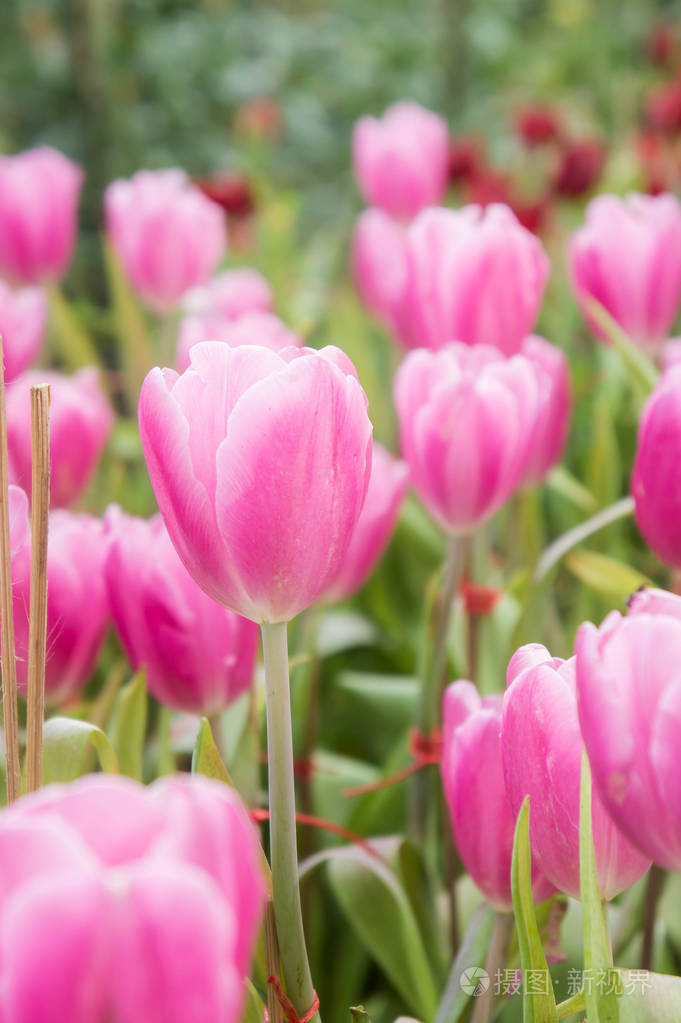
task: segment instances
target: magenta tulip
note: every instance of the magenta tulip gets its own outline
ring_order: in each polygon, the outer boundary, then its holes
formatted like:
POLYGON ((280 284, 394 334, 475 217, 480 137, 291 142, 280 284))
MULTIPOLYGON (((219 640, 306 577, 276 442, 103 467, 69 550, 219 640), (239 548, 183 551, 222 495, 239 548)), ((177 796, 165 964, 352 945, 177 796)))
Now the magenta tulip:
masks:
POLYGON ((0 1018, 19 1023, 101 1023, 108 1019, 131 1023, 143 1018, 154 1023, 180 1023, 185 1020, 238 1022, 243 1004, 246 978, 265 894, 257 838, 236 795, 225 786, 200 777, 164 779, 147 789, 126 779, 100 775, 83 778, 69 786, 51 786, 0 813, 0 860, 3 866, 0 893, 0 1018))
POLYGON ((119 509, 111 508, 107 515, 110 541, 106 567, 106 578, 113 621, 122 644, 134 668, 145 666, 148 689, 161 702, 176 709, 211 716, 224 709, 250 686, 253 678, 258 639, 257 627, 251 622, 223 608, 204 593, 186 570, 175 550, 160 517, 148 521, 124 515, 119 509))
POLYGON ((368 310, 390 329, 394 330, 396 326, 396 312, 406 284, 406 240, 405 231, 401 224, 379 209, 371 208, 363 212, 356 222, 352 246, 352 265, 355 282, 362 301, 368 310))
POLYGON ((654 196, 632 194, 623 199, 608 195, 599 196, 588 204, 586 223, 573 234, 570 242, 569 255, 572 284, 578 301, 594 333, 603 340, 605 336, 588 312, 589 299, 599 302, 634 342, 642 347, 655 349, 665 340, 678 311, 681 298, 681 206, 676 198, 669 194, 654 196))
POLYGON ((60 278, 65 274, 72 256, 77 230, 77 207, 83 176, 82 169, 58 151, 49 147, 41 147, 10 156, 0 156, 0 274, 18 284, 31 284, 60 278))
POLYGON ((219 341, 233 347, 256 344, 278 352, 285 348, 303 346, 303 339, 289 328, 275 314, 264 312, 249 312, 233 321, 214 313, 194 313, 184 317, 179 326, 176 360, 178 370, 182 372, 190 366, 190 350, 196 344, 202 341, 219 341))
POLYGON ((172 540, 186 567, 205 591, 224 606, 256 622, 285 623, 322 595, 340 569, 365 497, 371 467, 371 432, 366 399, 349 358, 337 349, 287 349, 278 354, 260 346, 231 348, 216 341, 193 346, 190 367, 182 374, 156 368, 146 377, 140 397, 139 418, 143 446, 155 495, 172 540))
POLYGON ((644 590, 632 597, 626 618, 613 611, 598 628, 589 622, 582 625, 577 633, 576 652, 580 723, 596 786, 609 813, 628 838, 656 863, 673 870, 681 870, 681 789, 678 756, 681 734, 681 597, 658 590, 644 590))
POLYGON ((47 314, 47 304, 44 292, 38 288, 25 288, 13 291, 8 285, 0 280, 0 336, 2 340, 6 384, 13 380, 36 360, 42 344, 47 314))
POLYGON ((361 587, 373 570, 387 547, 409 484, 409 471, 406 463, 392 456, 385 448, 375 442, 373 448, 370 480, 365 501, 339 572, 324 596, 326 602, 335 602, 344 600, 361 587))
MULTIPOLYGON (((502 698, 498 695, 481 698, 474 685, 467 681, 458 681, 447 687, 443 703, 443 747, 441 767, 442 779, 457 848, 466 869, 489 902, 500 911, 508 911, 512 908, 511 885, 511 864, 515 826, 515 817, 508 802, 503 775, 500 738, 502 698)), ((537 902, 549 897, 553 890, 535 866, 533 870, 533 892, 537 902)))
POLYGON ((647 543, 666 564, 681 570, 681 366, 675 366, 665 373, 645 404, 640 418, 636 453, 631 481, 631 490, 635 503, 635 515, 638 526, 647 543))
POLYGON ((422 347, 438 349, 454 340, 470 345, 488 344, 509 355, 519 352, 524 339, 534 328, 549 270, 549 263, 541 242, 520 224, 509 207, 494 203, 484 209, 473 204, 457 210, 439 208, 426 210, 417 217, 406 232, 406 283, 395 315, 400 340, 409 348, 422 347))
POLYGON ((409 354, 398 371, 395 383, 395 399, 400 427, 401 445, 418 495, 439 524, 451 534, 468 534, 492 516, 524 478, 533 452, 536 425, 541 411, 537 375, 534 365, 521 354, 505 360, 501 353, 486 346, 469 347, 454 343, 437 352, 418 350, 409 354))
POLYGON ((560 461, 566 445, 572 409, 572 392, 568 360, 562 350, 536 335, 531 335, 523 341, 521 351, 535 366, 538 374, 540 410, 531 444, 531 454, 523 481, 524 485, 529 486, 541 483, 552 468, 560 461))
MULTIPOLYGON (((547 649, 537 643, 519 648, 512 658, 507 673, 508 686, 503 702, 501 744, 507 795, 514 813, 518 812, 526 796, 530 796, 530 837, 533 856, 542 872, 556 888, 577 898, 580 893, 579 837, 582 744, 578 716, 575 682, 575 659, 552 658, 547 649)), ((602 898, 610 899, 634 883, 650 867, 650 862, 619 831, 595 791, 592 798, 592 822, 598 882, 602 898)))
POLYGON ((70 377, 54 371, 28 371, 16 379, 7 391, 7 429, 11 480, 31 494, 31 471, 30 387, 42 383, 49 383, 51 391, 50 422, 50 501, 52 507, 65 507, 76 501, 89 483, 113 427, 114 417, 108 401, 100 387, 98 372, 92 367, 86 367, 70 377))
POLYGON ((393 217, 409 219, 425 207, 439 203, 447 189, 449 160, 449 134, 447 124, 442 118, 413 102, 399 102, 390 107, 380 119, 367 116, 360 118, 355 126, 353 136, 353 162, 359 187, 367 203, 382 209, 393 217))
MULTIPOLYGON (((109 619, 109 606, 103 574, 107 547, 102 522, 89 516, 57 509, 49 517, 47 569, 48 590, 47 603, 47 655, 45 677, 46 700, 55 705, 80 691, 90 679, 101 651, 109 619)), ((31 541, 27 497, 18 487, 10 487, 12 519, 11 528, 13 603, 18 685, 24 692, 27 682, 31 541)))
POLYGON ((132 286, 142 299, 162 314, 173 309, 190 289, 206 281, 214 271, 222 258, 226 247, 226 231, 224 214, 218 205, 205 197, 189 180, 182 170, 173 169, 157 171, 138 171, 131 179, 114 181, 107 187, 105 197, 106 226, 110 240, 132 286))
POLYGON ((186 294, 183 304, 188 312, 215 314, 226 320, 235 320, 250 312, 270 312, 274 303, 270 285, 262 274, 252 268, 237 268, 220 273, 204 284, 193 289, 186 294))

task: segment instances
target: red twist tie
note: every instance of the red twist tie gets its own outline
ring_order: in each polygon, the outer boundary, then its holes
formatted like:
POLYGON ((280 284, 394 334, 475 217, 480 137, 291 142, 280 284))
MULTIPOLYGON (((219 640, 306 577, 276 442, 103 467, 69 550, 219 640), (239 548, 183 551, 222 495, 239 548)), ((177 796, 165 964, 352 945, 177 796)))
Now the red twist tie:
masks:
POLYGON ((312 1004, 303 1017, 299 1017, 292 1002, 284 992, 282 988, 280 979, 277 976, 273 975, 268 977, 267 984, 273 986, 278 1000, 283 1011, 285 1019, 288 1023, 309 1023, 319 1009, 320 1005, 319 999, 316 990, 313 990, 314 998, 312 1004))
POLYGON ((407 779, 425 767, 440 763, 442 752, 442 740, 440 728, 435 728, 429 735, 425 735, 417 729, 410 730, 408 749, 413 762, 405 768, 387 777, 368 784, 346 788, 341 794, 345 797, 350 797, 380 790, 407 779))
POLYGON ((503 591, 493 587, 472 583, 465 580, 461 584, 460 589, 466 612, 470 617, 485 617, 492 613, 499 601, 503 595, 503 591))

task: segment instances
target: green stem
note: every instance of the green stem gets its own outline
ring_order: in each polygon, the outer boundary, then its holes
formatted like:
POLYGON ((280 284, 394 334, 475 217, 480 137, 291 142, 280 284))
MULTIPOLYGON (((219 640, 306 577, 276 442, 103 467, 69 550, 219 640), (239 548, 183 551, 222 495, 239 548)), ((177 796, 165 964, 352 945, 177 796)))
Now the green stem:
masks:
POLYGON ((577 1013, 585 1010, 585 996, 583 990, 558 1005, 557 1008, 557 1020, 561 1020, 577 1013))
MULTIPOLYGON (((292 735, 286 623, 263 623, 261 627, 265 669, 267 725, 270 829, 270 856, 272 872, 274 913, 287 992, 300 1018, 307 1013, 315 997, 305 944, 298 875, 292 735)), ((320 1023, 319 1012, 312 1019, 320 1023)))
POLYGON ((504 966, 514 925, 514 918, 512 913, 504 912, 496 912, 491 939, 485 963, 485 969, 490 979, 489 988, 475 1001, 475 1006, 471 1019, 471 1023, 491 1023, 494 1006, 497 971, 501 970, 504 966))
POLYGON ((648 875, 644 905, 643 926, 643 936, 640 966, 641 970, 651 970, 653 963, 655 925, 657 909, 666 876, 663 868, 653 864, 648 875))

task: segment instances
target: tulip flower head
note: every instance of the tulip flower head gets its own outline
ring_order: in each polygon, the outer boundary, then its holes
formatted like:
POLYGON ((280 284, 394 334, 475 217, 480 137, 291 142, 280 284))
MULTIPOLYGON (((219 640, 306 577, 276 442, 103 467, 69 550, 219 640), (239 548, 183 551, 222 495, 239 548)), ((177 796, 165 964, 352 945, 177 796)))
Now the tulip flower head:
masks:
POLYGON ((357 289, 365 307, 390 330, 396 329, 396 315, 405 286, 407 268, 405 242, 405 231, 402 225, 380 209, 370 208, 362 213, 356 222, 352 246, 352 268, 357 289))
POLYGON ((551 469, 560 461, 566 445, 572 409, 572 393, 568 360, 562 350, 537 335, 531 335, 523 341, 521 350, 523 355, 533 363, 538 375, 540 409, 531 446, 531 455, 523 483, 530 486, 541 483, 551 469))
POLYGON ((264 312, 248 312, 234 320, 226 319, 217 313, 195 313, 184 317, 179 326, 176 361, 178 370, 182 372, 190 366, 190 350, 196 344, 202 341, 219 341, 232 347, 254 344, 276 351, 291 347, 303 347, 303 339, 287 327, 285 323, 272 313, 264 312))
POLYGON ((46 296, 41 289, 33 287, 14 290, 0 280, 0 336, 2 340, 6 384, 11 382, 35 361, 41 348, 47 315, 47 307, 46 296))

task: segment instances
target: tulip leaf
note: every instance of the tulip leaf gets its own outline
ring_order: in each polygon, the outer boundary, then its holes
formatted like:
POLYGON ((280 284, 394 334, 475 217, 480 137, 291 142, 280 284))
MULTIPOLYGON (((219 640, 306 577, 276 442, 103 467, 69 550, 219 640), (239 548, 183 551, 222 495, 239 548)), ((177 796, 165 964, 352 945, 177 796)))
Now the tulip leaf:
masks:
POLYGON ((157 361, 152 341, 143 315, 132 294, 120 264, 111 245, 104 239, 103 247, 108 286, 111 297, 128 398, 131 410, 135 410, 141 385, 147 373, 157 361))
POLYGON ((329 859, 327 868, 330 884, 338 903, 357 935, 410 1008, 420 1016, 429 1020, 435 1015, 438 999, 437 988, 409 901, 397 878, 387 865, 361 849, 348 848, 337 851, 335 856, 329 859))
POLYGON ((400 843, 397 855, 397 867, 404 890, 409 900, 425 948, 429 954, 432 967, 439 981, 444 984, 449 966, 449 958, 446 951, 447 945, 446 938, 436 908, 434 887, 421 850, 414 842, 406 839, 400 843))
POLYGON ((85 770, 85 759, 88 751, 92 750, 96 753, 103 771, 115 774, 120 773, 116 753, 109 739, 102 730, 89 722, 65 717, 54 717, 45 722, 43 730, 43 743, 42 754, 43 758, 42 779, 44 785, 56 782, 67 782, 77 779, 85 770))
POLYGON ((639 349, 600 303, 593 299, 589 299, 587 303, 588 312, 603 331, 612 345, 620 359, 634 388, 646 395, 650 393, 655 386, 659 377, 658 373, 654 366, 644 353, 639 349))
POLYGON ((246 995, 240 1023, 263 1023, 265 1006, 253 983, 248 978, 246 981, 246 995))
POLYGON ((111 741, 117 756, 121 773, 141 782, 143 773, 143 758, 147 719, 147 696, 144 672, 140 670, 128 684, 121 689, 117 696, 108 730, 111 741))
POLYGON ((582 582, 607 600, 622 603, 634 592, 643 585, 650 584, 650 579, 629 565, 610 557, 591 550, 578 549, 571 552, 565 556, 564 562, 567 568, 582 582))
POLYGON ((591 1023, 619 1023, 618 996, 622 990, 621 979, 613 967, 605 909, 599 890, 592 830, 591 789, 591 774, 587 756, 585 751, 582 758, 580 801, 580 892, 582 915, 584 962, 584 993, 587 1016, 591 1023))
POLYGON ((58 352, 66 367, 72 371, 88 365, 100 365, 101 363, 96 347, 92 339, 82 326, 69 303, 57 285, 52 283, 48 288, 50 319, 53 334, 58 344, 58 352))
POLYGON ((491 907, 484 903, 477 908, 467 928, 450 972, 446 986, 433 1023, 452 1023, 459 1020, 466 1009, 472 996, 461 985, 461 977, 466 970, 483 968, 492 936, 495 914, 491 907))
POLYGON ((557 466, 551 471, 546 480, 546 484, 556 493, 570 502, 578 508, 587 513, 594 513, 598 507, 598 502, 593 494, 563 466, 557 466))
POLYGON ((223 782, 231 787, 236 788, 216 746, 209 720, 204 717, 201 721, 192 757, 191 770, 193 774, 198 773, 223 782))
POLYGON ((511 886, 522 973, 523 1011, 523 1023, 554 1023, 558 1019, 553 986, 545 954, 543 950, 532 896, 531 854, 529 833, 530 801, 528 796, 523 802, 516 823, 511 871, 511 886))
POLYGON ((619 969, 618 972, 623 992, 619 1000, 619 1023, 677 1023, 681 1016, 681 977, 659 974, 642 970, 629 970, 619 969))

